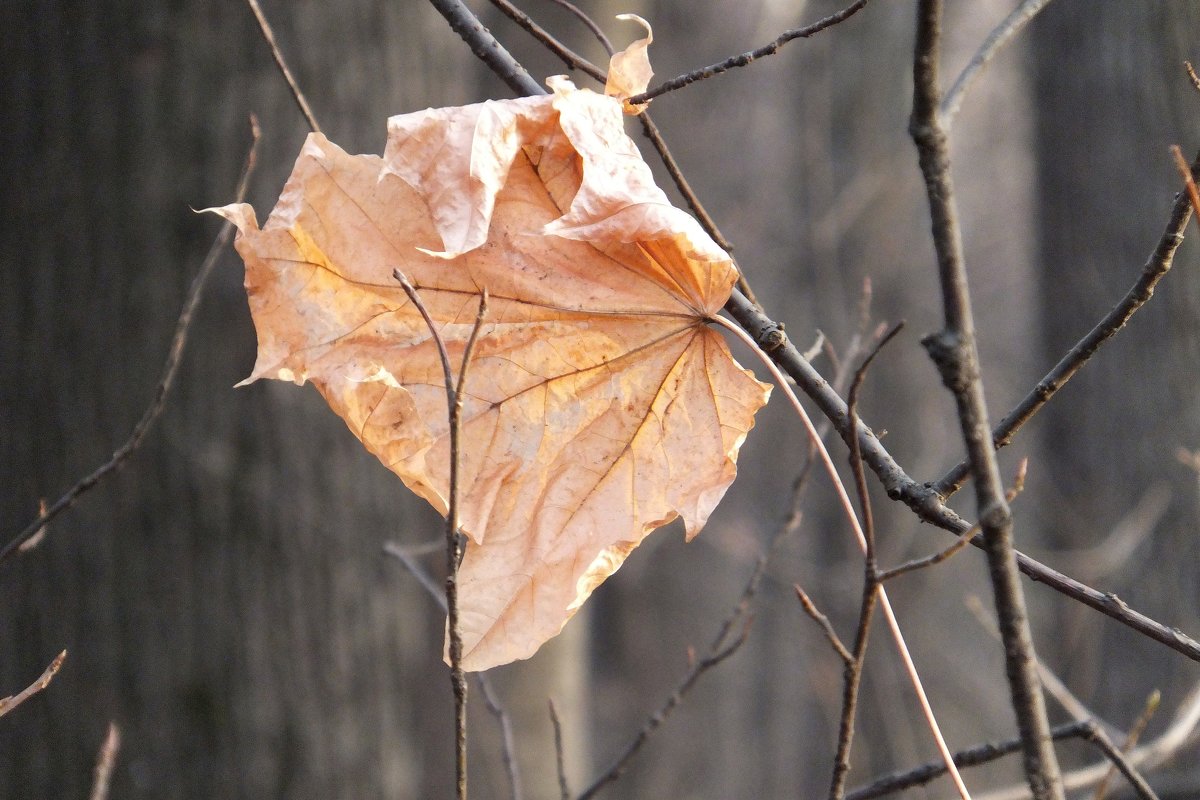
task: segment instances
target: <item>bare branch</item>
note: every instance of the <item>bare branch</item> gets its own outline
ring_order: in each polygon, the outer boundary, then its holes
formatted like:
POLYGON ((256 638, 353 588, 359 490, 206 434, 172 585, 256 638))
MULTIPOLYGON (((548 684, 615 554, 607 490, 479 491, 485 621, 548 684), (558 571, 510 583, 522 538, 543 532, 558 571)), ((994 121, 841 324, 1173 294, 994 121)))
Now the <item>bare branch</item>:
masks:
POLYGON ((1185 69, 1190 80, 1198 92, 1200 92, 1200 78, 1190 61, 1184 61, 1185 69))
MULTIPOLYGON (((80 480, 29 524, 0 551, 0 564, 21 550, 23 544, 43 531, 48 522, 73 505, 81 495, 93 488, 103 479, 120 468, 139 447, 160 416, 172 389, 188 338, 194 314, 211 274, 233 233, 233 224, 227 221, 222 225, 190 287, 175 328, 167 358, 152 400, 126 441, 116 450, 108 461, 80 480)), ((250 121, 252 139, 238 185, 234 202, 241 202, 244 198, 250 177, 256 165, 257 148, 261 134, 257 119, 252 115, 250 121)))
POLYGON ((61 667, 67 655, 67 651, 63 649, 46 668, 39 678, 17 694, 12 696, 0 698, 0 717, 2 717, 33 696, 47 688, 61 667))
POLYGON ((90 796, 90 800, 108 800, 111 781, 114 766, 121 747, 121 738, 119 729, 115 722, 110 722, 95 765, 92 790, 90 796))
POLYGON ((430 0, 430 4, 446 19, 450 26, 470 47, 473 53, 480 59, 519 96, 546 94, 546 92, 494 37, 467 6, 459 0, 430 0))
POLYGON ((290 88, 293 97, 313 132, 320 132, 320 128, 306 99, 299 87, 285 61, 275 38, 273 31, 261 9, 257 0, 245 0, 254 14, 264 38, 281 73, 290 88))
POLYGON ((489 0, 493 5, 536 39, 561 60, 571 69, 579 69, 600 82, 606 83, 606 72, 569 48, 530 18, 527 14, 507 0, 489 0))
POLYGON ((819 610, 804 590, 797 584, 794 589, 802 608, 808 616, 816 622, 826 637, 830 644, 845 666, 850 666, 854 661, 854 657, 841 641, 827 616, 819 610))
POLYGON ((396 269, 392 273, 424 320, 437 347, 443 368, 448 408, 450 460, 449 493, 446 521, 446 566, 445 595, 448 618, 449 652, 451 679, 455 702, 456 789, 459 800, 465 800, 467 792, 466 749, 466 713, 467 691, 465 674, 461 665, 463 645, 459 625, 457 579, 459 565, 462 559, 462 543, 459 533, 459 446, 463 389, 474 346, 487 310, 488 295, 486 289, 482 292, 476 318, 465 348, 457 381, 454 377, 445 343, 416 290, 400 270, 396 269))
MULTIPOLYGON (((871 783, 852 790, 846 794, 845 800, 870 800, 917 786, 924 785, 947 772, 946 765, 941 761, 930 761, 918 767, 878 778, 871 783)), ((953 760, 957 767, 966 768, 986 764, 1021 750, 1021 740, 1017 738, 997 743, 986 743, 954 753, 953 760)), ((1084 736, 1084 731, 1088 724, 1085 720, 1052 728, 1051 737, 1056 741, 1084 736)))
POLYGON ((750 606, 764 574, 771 552, 769 547, 759 558, 737 603, 721 624, 704 658, 696 659, 689 652, 689 666, 676 688, 659 709, 652 714, 622 752, 603 773, 599 776, 578 796, 577 800, 588 800, 598 794, 603 788, 619 779, 632 759, 640 750, 649 738, 666 720, 670 714, 682 701, 701 676, 727 659, 739 650, 748 637, 751 623, 750 606), (733 636, 734 628, 741 628, 737 636, 733 636))
POLYGON ((916 44, 913 64, 914 86, 910 132, 915 143, 926 187, 942 292, 945 322, 943 330, 922 340, 956 402, 962 434, 975 477, 977 508, 1003 642, 1008 683, 1022 741, 1026 776, 1036 800, 1062 800, 1065 796, 1037 670, 1034 648, 1014 549, 1012 515, 1005 499, 992 442, 979 363, 972 308, 963 259, 946 132, 938 119, 939 90, 938 75, 942 12, 942 0, 921 0, 918 7, 916 44))
POLYGON ((1015 9, 995 28, 991 31, 981 46, 944 96, 940 104, 940 112, 942 123, 947 130, 951 128, 966 93, 983 70, 1039 12, 1049 4, 1050 0, 1025 0, 1015 9))
MULTIPOLYGON (((1142 712, 1129 731, 1120 749, 1122 756, 1127 756, 1136 745, 1142 734, 1161 704, 1161 692, 1156 689, 1149 696, 1142 712)), ((1111 779, 1118 770, 1117 764, 1114 765, 1099 783, 1093 794, 1093 800, 1104 800, 1111 779)))
POLYGON ((1196 216, 1197 226, 1200 227, 1200 192, 1198 192, 1192 168, 1186 162, 1178 145, 1171 145, 1170 150, 1178 170, 1185 183, 1186 193, 1196 216))
POLYGON ((729 58, 723 61, 676 77, 638 95, 631 97, 627 102, 632 105, 641 105, 654 98, 732 69, 745 66, 763 57, 774 55, 784 45, 796 39, 810 37, 849 18, 866 6, 869 0, 856 0, 852 4, 840 11, 810 25, 787 31, 765 46, 729 58))
POLYGON ((563 736, 561 722, 554 702, 551 697, 548 701, 548 707, 554 734, 556 764, 561 800, 569 800, 571 794, 565 770, 563 736))
MULTIPOLYGON (((502 759, 508 777, 513 800, 520 800, 523 795, 516 752, 515 741, 510 715, 499 701, 487 672, 473 673, 488 711, 495 717, 501 729, 502 759)), ((428 572, 415 560, 414 555, 445 549, 445 543, 440 541, 431 546, 405 547, 393 542, 385 543, 383 549, 385 553, 397 559, 413 576, 438 606, 443 613, 448 613, 445 591, 428 572)))
POLYGON ((615 51, 611 42, 600 27, 594 20, 575 5, 565 0, 550 0, 550 1, 566 10, 580 20, 593 34, 610 57, 615 51))
MULTIPOLYGON (((1137 311, 1153 296, 1157 284, 1171 269, 1175 253, 1181 243, 1191 212, 1189 200, 1185 193, 1176 198, 1167 225, 1156 246, 1137 279, 1121 300, 1048 372, 1017 406, 1000 421, 992 433, 994 448, 999 449, 1009 444, 1016 432, 1048 402, 1102 346, 1126 325, 1137 311)), ((934 483, 931 489, 944 499, 957 492, 970 472, 969 463, 963 461, 934 483)), ((1200 153, 1191 166, 1191 173, 1200 177, 1200 153)))

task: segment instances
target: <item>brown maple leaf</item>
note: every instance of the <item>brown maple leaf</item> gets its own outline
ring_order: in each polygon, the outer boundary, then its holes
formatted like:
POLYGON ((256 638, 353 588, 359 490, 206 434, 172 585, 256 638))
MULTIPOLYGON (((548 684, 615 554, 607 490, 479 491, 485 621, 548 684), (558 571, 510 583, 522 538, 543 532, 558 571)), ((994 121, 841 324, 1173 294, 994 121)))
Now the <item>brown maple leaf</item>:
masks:
POLYGON ((465 390, 460 461, 462 529, 471 539, 458 577, 464 669, 477 670, 533 655, 651 530, 682 516, 689 539, 697 533, 736 475, 735 457, 770 389, 736 364, 721 337, 706 324, 726 302, 737 274, 730 259, 687 214, 671 206, 623 129, 622 98, 628 86, 608 96, 579 89, 559 76, 547 96, 424 111, 391 118, 385 156, 349 155, 317 133, 310 135, 270 218, 261 230, 247 204, 216 210, 235 223, 260 350, 250 381, 271 378, 313 383, 369 450, 444 515, 447 507, 449 460, 446 396, 439 357, 428 328, 392 276, 397 267, 416 285, 456 364, 471 331, 481 289, 490 301, 465 390))

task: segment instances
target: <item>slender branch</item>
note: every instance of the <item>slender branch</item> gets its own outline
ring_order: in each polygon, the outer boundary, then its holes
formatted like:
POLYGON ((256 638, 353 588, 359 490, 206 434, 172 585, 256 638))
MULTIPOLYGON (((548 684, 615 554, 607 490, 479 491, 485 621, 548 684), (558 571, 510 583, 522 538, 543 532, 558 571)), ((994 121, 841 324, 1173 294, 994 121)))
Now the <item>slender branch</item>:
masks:
POLYGON ((466 709, 467 689, 465 674, 461 664, 463 647, 459 624, 457 575, 462 556, 462 543, 459 531, 459 484, 460 426, 462 407, 462 393, 475 342, 487 311, 487 291, 482 293, 474 325, 466 345, 456 383, 444 341, 415 288, 400 270, 395 269, 393 275, 424 320, 435 342, 443 368, 449 420, 450 467, 448 508, 446 519, 446 568, 445 593, 448 616, 449 657, 455 706, 456 789, 459 800, 465 800, 467 793, 466 709))
MULTIPOLYGON (((829 791, 829 800, 840 800, 844 796, 846 780, 850 769, 850 754, 854 737, 856 712, 872 618, 881 587, 876 557, 874 519, 858 439, 853 439, 850 448, 850 464, 862 512, 862 525, 864 540, 863 585, 853 651, 843 670, 843 695, 838 738, 829 791)), ((892 328, 874 347, 856 371, 850 386, 847 400, 848 414, 852 424, 856 422, 858 397, 869 366, 880 351, 904 326, 900 323, 892 328)), ((966 797, 966 788, 960 784, 960 792, 966 797)))
MULTIPOLYGON (((607 770, 598 777, 578 796, 577 800, 588 800, 598 794, 601 790, 621 777, 632 759, 641 749, 649 738, 666 720, 669 715, 681 702, 702 675, 720 664, 739 650, 748 637, 750 625, 748 613, 749 601, 763 572, 757 568, 738 605, 722 626, 722 632, 710 647, 709 655, 701 659, 689 658, 689 667, 675 689, 659 709, 650 716, 622 753, 617 757, 607 770), (740 634, 730 642, 726 643, 732 627, 738 620, 744 620, 740 634)), ((766 564, 761 558, 759 564, 766 564)))
POLYGON ((610 57, 615 51, 613 45, 599 25, 577 6, 565 0, 550 0, 555 4, 566 10, 580 20, 589 29, 599 42, 606 52, 610 57))
MULTIPOLYGON (((122 467, 137 450, 162 413, 174 384, 191 328, 193 318, 210 276, 234 232, 232 223, 226 222, 221 227, 190 286, 179 317, 164 366, 152 400, 126 441, 115 451, 110 459, 80 480, 33 520, 0 551, 0 564, 21 550, 23 544, 45 530, 45 526, 59 514, 71 507, 79 497, 96 486, 99 482, 122 467)), ((256 165, 257 149, 261 133, 257 119, 251 114, 250 123, 252 140, 238 184, 235 202, 241 202, 244 198, 250 177, 256 165)))
POLYGON ((1200 227, 1200 191, 1197 186, 1191 169, 1184 158, 1179 145, 1172 145, 1170 149, 1178 170, 1185 183, 1185 190, 1195 215, 1198 227, 1200 227))
POLYGON ((554 735, 556 766, 561 800, 570 800, 571 794, 565 768, 563 735, 561 722, 553 698, 548 698, 548 707, 554 735))
POLYGON ((1022 741, 1026 776, 1036 800, 1062 800, 1065 796, 1036 665, 1036 657, 1013 545, 1013 519, 1001 484, 988 419, 953 187, 947 136, 938 118, 938 63, 940 56, 942 0, 921 0, 918 7, 916 44, 914 55, 914 92, 910 132, 915 143, 926 187, 941 285, 945 323, 943 330, 922 340, 956 402, 962 435, 976 479, 976 501, 1003 642, 1008 683, 1022 741))
MULTIPOLYGON (((1122 753, 1116 748, 1094 719, 1086 719, 1055 727, 1050 732, 1050 738, 1055 741, 1074 738, 1086 740, 1096 745, 1119 771, 1128 779, 1141 800, 1158 800, 1154 792, 1122 753)), ((945 773, 946 767, 941 761, 932 761, 912 769, 881 777, 871 783, 853 790, 846 795, 846 800, 870 800, 926 784, 945 773)), ((965 768, 986 764, 1022 750, 1022 740, 1017 738, 997 743, 985 743, 954 754, 954 762, 958 767, 965 768)))
POLYGON ((836 632, 827 616, 819 610, 804 590, 798 585, 794 585, 794 590, 801 605, 806 614, 818 624, 834 651, 847 667, 854 663, 855 657, 845 646, 836 632))
POLYGON ((947 130, 951 128, 965 95, 983 70, 1041 10, 1047 6, 1051 0, 1025 0, 991 31, 979 49, 968 64, 959 75, 940 103, 940 112, 942 124, 947 130))
POLYGON ((61 667, 67 655, 67 651, 63 650, 55 657, 36 680, 16 695, 0 698, 0 717, 6 715, 31 697, 47 688, 61 667))
POLYGON ((527 14, 507 0, 489 0, 493 5, 536 39, 561 60, 571 69, 579 69, 602 83, 606 82, 606 72, 602 69, 572 50, 539 25, 527 14))
POLYGON ((1199 93, 1200 91, 1200 75, 1198 75, 1195 69, 1190 61, 1184 61, 1184 66, 1190 81, 1199 93))
MULTIPOLYGON (((1120 749, 1122 757, 1127 757, 1136 745, 1142 734, 1161 704, 1161 692, 1156 689, 1149 696, 1141 714, 1130 729, 1120 749)), ((1093 800, 1104 800, 1112 777, 1119 770, 1116 762, 1097 785, 1093 794, 1093 800)))
POLYGON ((90 800, 108 800, 112 775, 116 760, 120 750, 121 738, 119 729, 115 722, 110 722, 105 738, 101 746, 94 769, 92 790, 89 796, 90 800))
MULTIPOLYGON (((1133 316, 1153 295, 1157 284, 1172 269, 1174 256, 1181 242, 1192 211, 1185 191, 1177 196, 1164 231, 1137 279, 1122 298, 1038 383, 999 423, 992 432, 993 445, 997 449, 1007 446, 1017 431, 1037 413, 1089 360, 1101 347, 1127 324, 1133 316)), ((970 473, 970 464, 964 460, 931 485, 932 490, 944 499, 959 490, 970 473)), ((1191 166, 1191 174, 1200 177, 1200 152, 1191 166)))
POLYGON ((285 61, 275 38, 273 31, 259 5, 258 0, 246 0, 258 23, 264 38, 281 73, 290 88, 292 95, 313 132, 320 132, 320 128, 307 101, 299 87, 285 61))
POLYGON ((627 100, 630 105, 641 105, 654 98, 732 69, 745 66, 761 58, 776 54, 782 46, 796 39, 810 37, 848 19, 866 6, 869 0, 856 0, 852 4, 838 12, 807 26, 787 31, 765 46, 729 58, 721 62, 680 75, 627 100))
POLYGON ((474 54, 480 59, 519 96, 537 95, 547 93, 494 37, 467 6, 460 0, 429 0, 430 4, 446 19, 450 26, 468 45, 474 54))
MULTIPOLYGON (((488 711, 495 717, 501 729, 502 759, 509 780, 511 797, 515 800, 521 800, 523 795, 516 753, 515 738, 509 712, 501 705, 486 671, 473 673, 488 711)), ((433 552, 428 546, 404 547, 394 542, 386 542, 383 548, 385 553, 397 559, 426 591, 444 614, 449 613, 444 588, 438 586, 436 580, 415 560, 414 555, 424 552, 433 552)), ((433 549, 440 550, 445 548, 444 543, 438 541, 433 549)))
MULTIPOLYGON (((871 783, 854 789, 846 794, 846 800, 869 800, 928 783, 946 772, 946 765, 940 761, 931 761, 915 768, 881 777, 871 783)), ((953 760, 957 767, 966 768, 986 764, 1021 750, 1022 744, 1019 737, 997 743, 985 743, 954 753, 953 760)), ((1088 721, 1077 721, 1053 728, 1050 735, 1056 741, 1083 736, 1088 721)))

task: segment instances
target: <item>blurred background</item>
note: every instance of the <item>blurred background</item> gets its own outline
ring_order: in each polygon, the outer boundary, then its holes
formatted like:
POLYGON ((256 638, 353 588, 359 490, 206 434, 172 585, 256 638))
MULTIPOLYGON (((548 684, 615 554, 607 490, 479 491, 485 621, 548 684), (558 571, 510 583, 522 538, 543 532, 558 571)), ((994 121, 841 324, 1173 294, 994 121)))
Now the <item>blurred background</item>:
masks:
MULTIPOLYGON (((268 382, 233 390, 252 366, 255 342, 233 250, 220 262, 196 319, 177 385, 157 428, 125 468, 53 522, 42 545, 0 568, 0 695, 24 688, 62 648, 71 654, 51 687, 0 721, 0 797, 85 798, 104 729, 115 720, 124 734, 112 790, 118 798, 420 798, 452 795, 452 701, 441 657, 443 614, 384 543, 418 548, 441 537, 440 520, 364 451, 313 390, 268 382)), ((219 223, 189 210, 230 202, 249 140, 248 115, 257 114, 264 134, 249 199, 265 219, 308 130, 241 0, 12 0, 0 6, 0 271, 0 536, 5 542, 77 479, 110 457, 150 403, 183 298, 219 223)), ((933 481, 961 457, 953 405, 918 342, 942 322, 928 219, 908 125, 914 2, 874 2, 848 22, 754 64, 655 100, 652 112, 769 312, 805 350, 820 332, 844 356, 858 327, 863 281, 871 279, 873 321, 908 322, 869 374, 861 412, 912 477, 933 481)), ((953 131, 954 167, 990 408, 997 420, 1129 289, 1160 236, 1179 180, 1166 149, 1200 147, 1200 99, 1181 64, 1200 61, 1200 3, 1057 0, 991 66, 968 96, 953 131)), ((1180 452, 1200 451, 1200 255, 1193 229, 1154 299, 1002 454, 1005 475, 1029 457, 1028 487, 1014 507, 1020 549, 1194 636, 1200 633, 1199 480, 1180 452)), ((649 538, 557 639, 531 660, 495 670, 491 678, 514 723, 525 798, 558 797, 548 697, 562 716, 568 777, 577 792, 605 768, 677 686, 692 646, 702 653, 739 597, 761 550, 788 518, 807 442, 778 396, 744 446, 739 480, 693 544, 673 525, 649 538)), ((861 562, 825 479, 813 476, 798 529, 778 545, 754 602, 754 624, 743 650, 703 678, 605 797, 769 798, 822 796, 828 783, 841 696, 841 663, 793 596, 800 583, 849 641, 861 592, 861 562)), ((426 3, 415 0, 261 0, 282 47, 326 134, 350 152, 381 152, 389 114, 511 96, 426 3)), ((889 589, 952 749, 1015 735, 1000 651, 970 607, 992 603, 981 553, 968 550, 942 566, 897 580, 889 589)), ((1161 737, 1200 679, 1198 664, 1038 585, 1025 582, 1039 654, 1085 706, 1121 731, 1131 726, 1155 688, 1163 702, 1142 739, 1161 737)), ((726 58, 841 8, 845 0, 578 0, 621 47, 640 32, 612 16, 634 11, 654 23, 653 63, 660 79, 726 58)), ((868 662, 850 785, 936 756, 885 631, 876 629, 868 662)), ((943 81, 947 85, 1016 0, 949 3, 943 81)), ((884 564, 936 550, 950 540, 877 492, 875 506, 884 564)), ((498 728, 474 691, 471 712, 472 797, 508 798, 498 728)), ((1200 750, 1193 735, 1152 778, 1162 797, 1200 797, 1200 750)), ((537 78, 566 69, 483 2, 471 4, 537 78)), ((522 8, 598 64, 605 56, 579 23, 548 0, 524 0, 522 8)), ((1016 760, 966 773, 976 797, 1023 781, 1016 760)), ((1094 751, 1072 743, 1060 748, 1066 769, 1095 762, 1094 751)), ((905 796, 949 797, 945 780, 905 796)), ((826 353, 813 363, 829 376, 837 367, 826 353)), ((953 504, 973 518, 971 491, 953 504)), ((1054 722, 1070 716, 1050 700, 1054 722)))

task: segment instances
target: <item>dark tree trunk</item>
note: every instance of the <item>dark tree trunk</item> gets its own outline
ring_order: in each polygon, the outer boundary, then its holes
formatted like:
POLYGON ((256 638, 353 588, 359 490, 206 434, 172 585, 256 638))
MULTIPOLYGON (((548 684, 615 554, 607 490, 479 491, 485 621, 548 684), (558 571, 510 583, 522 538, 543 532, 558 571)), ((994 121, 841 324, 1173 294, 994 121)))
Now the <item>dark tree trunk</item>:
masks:
MULTIPOLYGON (((228 254, 214 276, 196 322, 177 387, 158 428, 123 470, 55 522, 43 544, 0 571, 0 695, 24 686, 63 647, 71 653, 53 688, 5 719, 0 736, 0 796, 86 797, 97 748, 109 719, 124 729, 113 797, 380 798, 448 796, 452 779, 450 682, 440 660, 443 617, 398 563, 381 555, 383 542, 423 543, 440 537, 440 522, 369 456, 309 388, 262 384, 234 391, 252 365, 254 340, 236 258, 228 254)), ((5 288, 0 295, 1 518, 5 541, 34 516, 39 498, 51 498, 110 456, 150 401, 184 292, 218 226, 188 209, 229 203, 249 139, 247 116, 258 113, 264 133, 251 199, 264 218, 307 132, 245 4, 236 2, 63 2, 7 2, 0 11, 1 201, 7 212, 0 243, 5 288)), ((436 14, 419 3, 263 3, 327 134, 353 152, 380 151, 388 114, 478 100, 496 92, 436 14)), ((568 644, 523 673, 539 680, 534 692, 517 680, 508 700, 520 719, 536 719, 525 777, 553 785, 545 694, 572 710, 582 659, 568 644)), ((505 797, 492 725, 475 695, 480 796, 505 797)))

